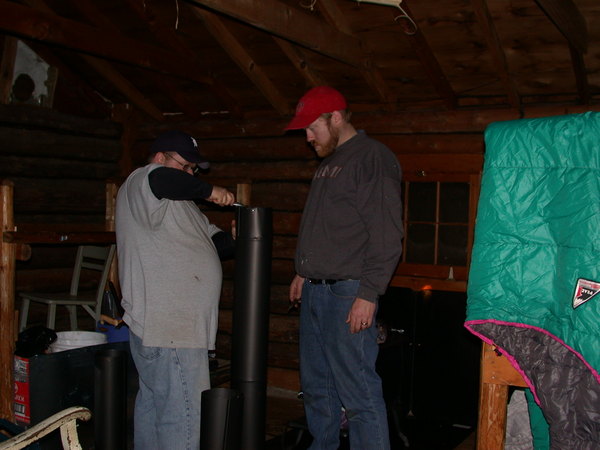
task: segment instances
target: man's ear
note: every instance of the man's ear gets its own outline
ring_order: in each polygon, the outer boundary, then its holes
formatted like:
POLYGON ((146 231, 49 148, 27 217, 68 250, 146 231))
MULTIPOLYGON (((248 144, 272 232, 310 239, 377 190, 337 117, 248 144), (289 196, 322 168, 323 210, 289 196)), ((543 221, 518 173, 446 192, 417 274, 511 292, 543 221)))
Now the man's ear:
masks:
POLYGON ((165 159, 164 153, 162 152, 158 152, 154 154, 151 160, 151 163, 155 163, 164 165, 165 159))
POLYGON ((339 125, 343 122, 343 116, 341 112, 342 111, 337 110, 335 111, 333 111, 332 114, 331 119, 334 124, 339 125))

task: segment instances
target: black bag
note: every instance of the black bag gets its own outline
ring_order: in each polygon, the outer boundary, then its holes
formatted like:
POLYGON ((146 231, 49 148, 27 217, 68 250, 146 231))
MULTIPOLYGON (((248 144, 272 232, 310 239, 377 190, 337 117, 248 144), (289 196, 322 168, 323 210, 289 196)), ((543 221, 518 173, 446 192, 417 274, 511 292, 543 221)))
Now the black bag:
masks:
POLYGON ((121 300, 117 293, 116 289, 114 285, 111 281, 108 281, 108 285, 105 289, 102 302, 101 309, 101 314, 110 318, 118 320, 122 318, 124 311, 121 305, 121 300))

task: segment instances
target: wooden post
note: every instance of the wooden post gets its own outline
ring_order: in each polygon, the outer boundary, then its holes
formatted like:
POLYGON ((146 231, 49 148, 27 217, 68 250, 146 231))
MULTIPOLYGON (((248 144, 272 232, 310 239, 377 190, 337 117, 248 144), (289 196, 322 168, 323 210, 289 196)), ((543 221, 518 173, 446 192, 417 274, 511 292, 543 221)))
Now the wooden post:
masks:
MULTIPOLYGON (((106 204, 105 207, 105 231, 115 231, 115 222, 116 198, 119 187, 116 182, 110 180, 106 182, 105 193, 105 200, 106 204)), ((118 292, 120 292, 120 286, 118 276, 118 263, 116 255, 112 261, 108 279, 113 283, 118 292)))
POLYGON ((4 231, 15 231, 13 209, 13 196, 14 186, 11 181, 3 180, 0 184, 0 220, 2 232, 2 240, 0 244, 0 417, 13 421, 14 417, 13 406, 14 396, 13 366, 15 346, 15 323, 14 319, 15 309, 14 299, 15 295, 15 244, 4 243, 4 231))
POLYGON ((491 345, 483 343, 481 361, 479 412, 477 432, 477 450, 504 450, 507 416, 508 391, 510 386, 528 387, 520 375, 504 356, 497 354, 491 345))
POLYGON ((244 205, 249 206, 251 205, 251 187, 252 187, 251 183, 238 183, 237 186, 236 201, 244 205))

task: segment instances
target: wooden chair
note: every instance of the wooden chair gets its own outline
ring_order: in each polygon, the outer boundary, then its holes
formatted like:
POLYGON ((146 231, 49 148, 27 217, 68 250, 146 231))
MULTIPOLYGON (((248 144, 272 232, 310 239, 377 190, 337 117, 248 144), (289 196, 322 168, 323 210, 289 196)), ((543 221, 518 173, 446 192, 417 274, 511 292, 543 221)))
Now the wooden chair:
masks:
POLYGON ((42 303, 48 305, 47 320, 46 326, 51 329, 55 328, 56 310, 57 305, 65 306, 69 312, 71 330, 77 330, 77 306, 83 307, 97 323, 100 317, 102 299, 116 247, 114 244, 109 246, 80 245, 78 249, 70 288, 69 292, 50 293, 28 292, 20 292, 19 296, 23 299, 20 314, 20 320, 19 331, 23 331, 27 325, 30 302, 42 303), (79 291, 82 269, 88 269, 100 272, 99 282, 96 290, 86 291, 79 291))
POLYGON ((63 449, 74 450, 82 450, 78 437, 76 420, 81 420, 86 421, 90 419, 91 413, 87 408, 78 406, 65 409, 53 415, 23 432, 6 440, 0 442, 0 450, 16 450, 25 448, 58 428, 60 429, 62 445, 63 449))

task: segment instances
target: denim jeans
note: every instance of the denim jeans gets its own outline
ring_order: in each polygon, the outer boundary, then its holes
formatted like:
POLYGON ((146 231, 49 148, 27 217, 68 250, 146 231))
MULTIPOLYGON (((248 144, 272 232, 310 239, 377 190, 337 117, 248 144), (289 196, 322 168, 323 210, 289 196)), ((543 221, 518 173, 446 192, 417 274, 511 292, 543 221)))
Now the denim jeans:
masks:
POLYGON ((374 325, 356 334, 351 334, 346 320, 359 286, 357 279, 328 284, 312 284, 307 281, 303 284, 300 325, 300 373, 306 414, 309 430, 313 437, 312 450, 333 450, 338 449, 342 407, 346 408, 350 445, 353 450, 386 450, 390 448, 387 416, 381 385, 381 380, 375 369, 378 352, 377 329, 374 325))
POLYGON ((130 331, 130 343, 131 351, 139 376, 139 390, 136 397, 134 416, 134 449, 139 450, 198 450, 200 443, 200 426, 201 392, 210 388, 210 379, 207 349, 169 348, 143 346, 140 338, 130 331))

